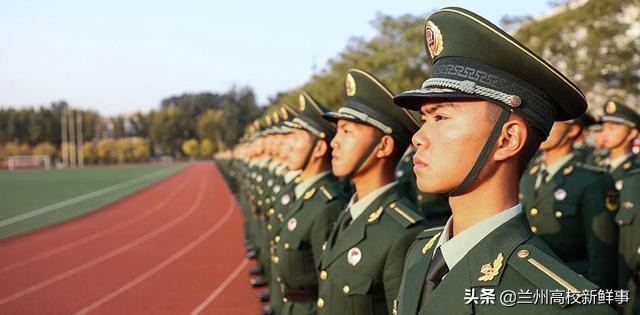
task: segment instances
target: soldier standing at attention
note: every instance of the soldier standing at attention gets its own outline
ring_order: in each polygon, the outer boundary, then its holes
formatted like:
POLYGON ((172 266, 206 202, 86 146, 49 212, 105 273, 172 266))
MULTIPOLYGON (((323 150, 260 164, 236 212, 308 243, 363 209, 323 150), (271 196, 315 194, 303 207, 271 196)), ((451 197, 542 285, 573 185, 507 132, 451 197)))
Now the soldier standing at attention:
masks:
POLYGON ((408 145, 410 134, 416 129, 417 123, 407 111, 393 106, 391 92, 371 75, 363 71, 353 69, 348 72, 346 80, 347 103, 336 112, 326 113, 325 118, 337 122, 337 133, 331 142, 332 154, 332 171, 337 176, 351 176, 356 192, 338 220, 326 243, 319 267, 319 291, 316 306, 319 314, 386 314, 391 312, 393 301, 398 291, 406 251, 417 234, 422 228, 422 218, 415 210, 415 206, 402 192, 394 179, 394 168, 408 145))
POLYGON ((565 266, 541 239, 532 233, 517 196, 520 177, 541 143, 548 135, 554 121, 575 119, 585 112, 587 105, 583 94, 569 79, 519 42, 482 17, 463 9, 450 7, 436 11, 426 20, 425 33, 427 50, 434 62, 431 75, 419 89, 402 93, 393 100, 398 106, 423 112, 423 124, 412 140, 417 150, 413 157, 419 190, 431 193, 448 193, 452 216, 444 227, 425 230, 408 251, 397 306, 400 314, 615 314, 609 305, 581 305, 538 302, 505 305, 501 297, 507 290, 531 292, 544 289, 578 293, 584 289, 597 289, 595 285, 565 266), (478 301, 479 295, 485 296, 485 304, 478 301))
POLYGON ((624 178, 624 186, 620 193, 620 208, 616 216, 616 221, 619 225, 620 231, 619 247, 620 257, 618 285, 619 288, 628 289, 630 300, 624 307, 624 315, 631 315, 640 314, 640 206, 640 169, 635 169, 627 174, 624 178))
POLYGON ((618 233, 614 220, 615 211, 618 210, 618 197, 613 186, 613 181, 605 169, 580 163, 578 154, 573 150, 573 142, 581 134, 581 126, 576 120, 555 122, 547 139, 539 146, 542 153, 540 161, 532 166, 522 177, 520 183, 520 199, 534 234, 538 234, 561 259, 572 269, 603 288, 612 289, 616 288, 616 258, 618 233))
POLYGON ((640 167, 637 156, 632 151, 633 141, 638 137, 640 125, 640 114, 629 107, 623 104, 609 100, 605 106, 605 113, 601 118, 603 125, 604 148, 609 150, 609 154, 607 158, 602 161, 602 166, 607 168, 616 182, 616 189, 622 190, 624 183, 622 179, 628 172, 636 168, 640 167))
POLYGON ((278 259, 278 263, 274 263, 279 277, 284 304, 282 315, 314 313, 314 305, 317 299, 318 275, 316 267, 319 263, 322 252, 322 247, 333 225, 346 202, 347 196, 342 193, 342 185, 331 172, 331 150, 329 144, 335 133, 337 126, 321 117, 328 110, 308 94, 304 92, 300 96, 299 115, 286 124, 292 128, 292 137, 286 148, 289 153, 289 162, 292 167, 303 170, 300 176, 301 182, 295 186, 295 200, 290 206, 284 217, 284 222, 275 245, 275 255, 278 259))

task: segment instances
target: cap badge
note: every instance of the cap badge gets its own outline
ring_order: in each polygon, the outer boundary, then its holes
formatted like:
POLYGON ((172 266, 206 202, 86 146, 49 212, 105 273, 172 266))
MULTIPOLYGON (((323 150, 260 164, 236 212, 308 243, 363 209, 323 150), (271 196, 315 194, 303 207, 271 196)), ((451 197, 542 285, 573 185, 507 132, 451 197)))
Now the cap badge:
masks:
POLYGON ((426 25, 425 34, 428 50, 432 58, 436 58, 442 51, 444 47, 442 35, 438 27, 431 21, 427 21, 426 25))
POLYGON ((351 73, 347 74, 345 82, 346 90, 348 96, 354 96, 356 93, 356 86, 355 81, 352 75, 350 74, 351 73))
POLYGON ((605 110, 607 114, 610 114, 615 113, 616 109, 616 105, 615 102, 611 101, 609 101, 606 106, 605 110))

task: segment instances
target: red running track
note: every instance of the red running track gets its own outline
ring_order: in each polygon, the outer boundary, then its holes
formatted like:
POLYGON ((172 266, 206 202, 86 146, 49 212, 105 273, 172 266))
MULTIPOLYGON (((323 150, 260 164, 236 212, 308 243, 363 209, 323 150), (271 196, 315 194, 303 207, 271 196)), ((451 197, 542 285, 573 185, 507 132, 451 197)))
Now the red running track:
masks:
POLYGON ((251 264, 245 259, 242 235, 242 216, 234 197, 229 191, 219 171, 210 163, 193 165, 166 179, 100 210, 58 226, 0 242, 0 314, 88 314, 255 314, 259 312, 260 305, 248 283, 248 270, 251 264))

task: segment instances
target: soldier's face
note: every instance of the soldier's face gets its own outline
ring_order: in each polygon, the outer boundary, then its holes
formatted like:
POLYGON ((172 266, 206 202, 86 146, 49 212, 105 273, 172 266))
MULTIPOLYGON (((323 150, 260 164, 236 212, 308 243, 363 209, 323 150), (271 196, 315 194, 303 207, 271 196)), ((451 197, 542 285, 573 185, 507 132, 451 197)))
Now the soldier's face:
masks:
POLYGON ((602 138, 603 136, 603 147, 606 149, 611 149, 616 148, 622 146, 629 145, 635 136, 631 135, 633 128, 627 125, 613 122, 604 122, 603 125, 602 138))
POLYGON ((312 141, 312 136, 309 132, 299 129, 294 129, 291 134, 291 138, 289 142, 287 158, 288 165, 290 169, 295 170, 302 168, 307 156, 310 152, 312 141))
POLYGON ((554 122, 554 123, 550 131, 549 135, 545 141, 541 143, 540 148, 543 151, 555 148, 561 146, 569 140, 568 134, 571 124, 564 122, 559 122, 554 122))
MULTIPOLYGON (((337 176, 347 176, 351 172, 376 136, 376 131, 375 127, 357 123, 346 120, 339 120, 337 124, 337 132, 330 144, 332 151, 332 171, 337 176)), ((366 164, 360 168, 365 168, 366 164)))
POLYGON ((452 101, 425 103, 421 108, 422 119, 423 123, 419 131, 414 134, 412 142, 416 149, 414 156, 414 171, 418 188, 421 192, 438 193, 447 193, 459 185, 469 172, 474 164, 492 129, 496 119, 487 119, 488 106, 495 106, 485 101, 471 100, 456 100, 452 101))

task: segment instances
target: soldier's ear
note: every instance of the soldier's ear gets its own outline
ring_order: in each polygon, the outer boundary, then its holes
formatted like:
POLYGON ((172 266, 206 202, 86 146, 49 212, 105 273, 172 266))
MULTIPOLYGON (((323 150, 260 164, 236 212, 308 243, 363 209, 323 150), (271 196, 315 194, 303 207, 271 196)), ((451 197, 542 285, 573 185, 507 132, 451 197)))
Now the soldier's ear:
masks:
POLYGON ((627 138, 628 139, 632 141, 638 137, 639 131, 637 128, 632 128, 627 138))
POLYGON ((378 149, 376 153, 376 157, 380 158, 384 158, 392 155, 395 145, 395 139, 388 135, 386 135, 382 137, 378 146, 378 149))
POLYGON ((316 144, 313 152, 313 156, 319 158, 319 157, 323 157, 328 151, 328 145, 326 141, 327 140, 320 139, 316 144))
POLYGON ((518 156, 525 145, 528 134, 527 126, 523 119, 512 114, 512 117, 506 122, 502 128, 500 136, 497 142, 494 154, 494 161, 503 161, 518 156))

